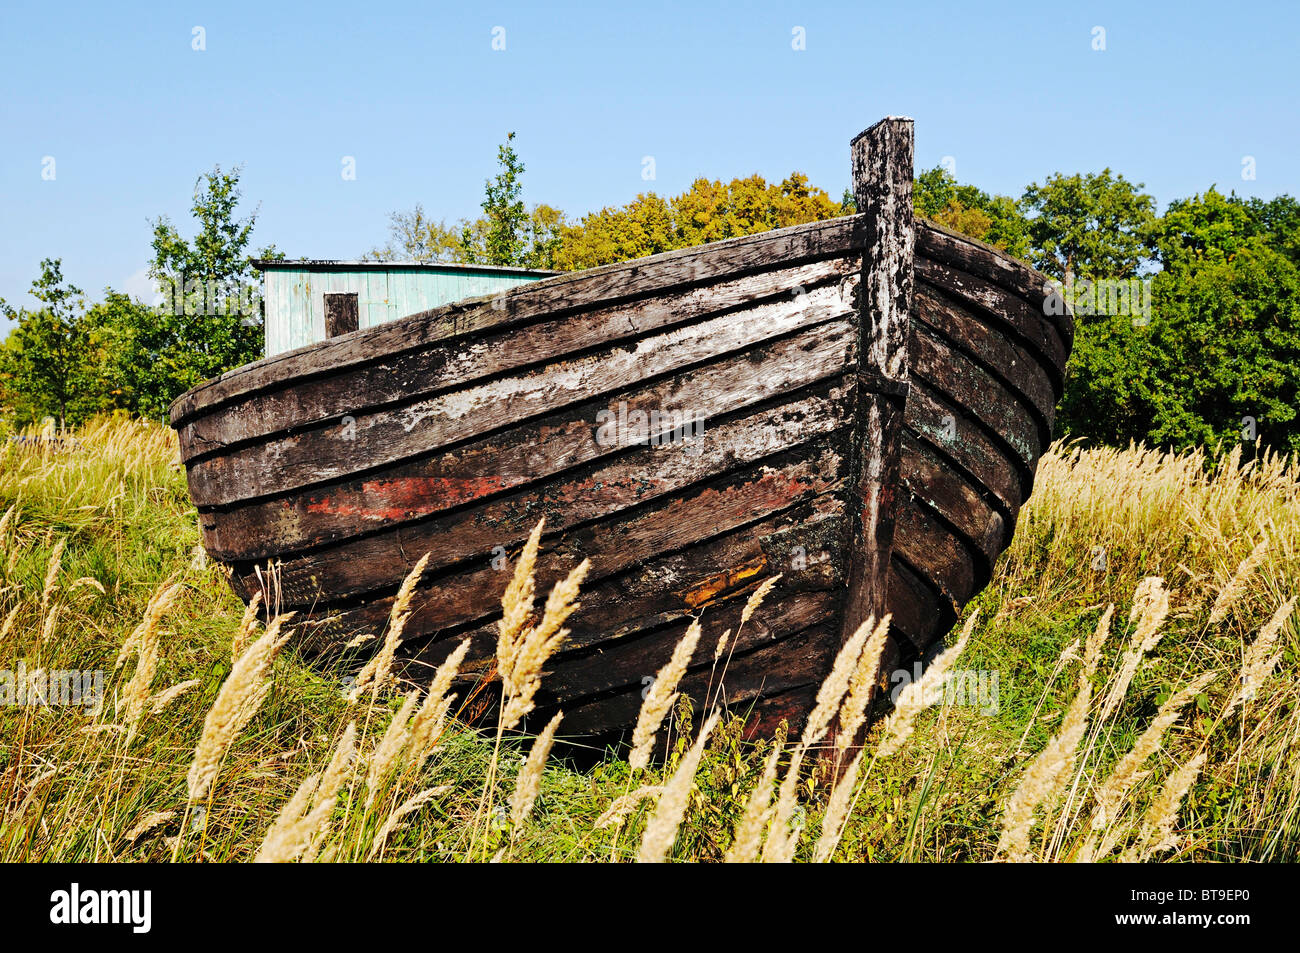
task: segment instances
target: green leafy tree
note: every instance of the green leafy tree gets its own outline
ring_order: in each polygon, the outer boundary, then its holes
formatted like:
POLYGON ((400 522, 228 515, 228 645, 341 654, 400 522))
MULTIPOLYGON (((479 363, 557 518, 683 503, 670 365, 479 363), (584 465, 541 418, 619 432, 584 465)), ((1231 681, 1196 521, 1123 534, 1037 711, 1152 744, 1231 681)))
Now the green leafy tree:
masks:
POLYGON ((36 310, 14 309, 0 299, 0 312, 16 323, 0 353, 0 373, 3 377, 6 401, 20 421, 35 422, 52 415, 63 426, 75 425, 106 405, 99 368, 104 351, 93 322, 85 320, 85 302, 82 290, 64 280, 60 259, 43 259, 40 276, 31 284, 31 295, 42 304, 36 310))
POLYGON ((1157 364, 1149 437, 1152 443, 1182 447, 1222 440, 1229 445, 1240 440, 1244 420, 1249 417, 1261 443, 1282 451, 1300 451, 1300 427, 1295 416, 1300 390, 1300 270, 1259 236, 1249 239, 1232 255, 1164 273, 1157 280, 1152 335, 1157 364))
POLYGON ((1260 233, 1266 236, 1271 245, 1294 263, 1300 266, 1300 202, 1288 195, 1282 195, 1269 200, 1251 198, 1245 202, 1256 222, 1260 233))
POLYGON ((1296 248, 1299 219, 1294 201, 1285 196, 1266 202, 1225 196, 1211 188, 1204 194, 1176 201, 1147 230, 1163 269, 1153 278, 1152 317, 1148 325, 1135 324, 1129 316, 1078 317, 1076 338, 1059 419, 1066 433, 1116 445, 1136 440, 1171 448, 1235 444, 1253 429, 1261 443, 1282 451, 1300 451, 1300 424, 1295 413, 1300 395, 1300 267, 1288 250, 1296 248))
POLYGON ((499 172, 485 183, 485 196, 482 206, 487 222, 487 227, 480 246, 468 226, 462 230, 462 246, 467 260, 505 266, 520 266, 524 264, 527 245, 525 234, 529 216, 522 198, 522 176, 525 168, 512 145, 515 133, 511 131, 498 149, 499 172))
POLYGON ((1260 215, 1247 204, 1234 196, 1225 196, 1212 187, 1203 194, 1172 202, 1164 214, 1146 229, 1157 258, 1166 270, 1182 270, 1205 262, 1228 261, 1241 250, 1249 239, 1261 232, 1260 215))
POLYGON ((653 193, 638 194, 634 201, 620 208, 606 208, 584 216, 580 222, 564 229, 555 265, 561 270, 578 270, 663 252, 675 247, 672 208, 666 200, 653 193))
POLYGON ((257 304, 257 275, 252 263, 255 259, 283 257, 271 246, 250 255, 251 236, 258 210, 238 219, 240 168, 225 172, 218 166, 198 178, 191 211, 199 229, 192 240, 186 240, 165 216, 155 221, 152 245, 154 256, 148 272, 163 288, 165 302, 159 314, 160 327, 149 331, 159 335, 168 380, 159 396, 173 399, 191 386, 261 357, 263 344, 260 309, 257 304))
POLYGON ((512 145, 514 133, 509 133, 505 143, 498 149, 499 169, 497 175, 485 182, 484 215, 474 220, 463 219, 453 224, 427 217, 419 203, 410 212, 391 212, 389 241, 383 246, 373 249, 362 257, 373 260, 398 260, 499 265, 543 269, 554 268, 566 222, 562 211, 546 204, 537 204, 528 211, 522 199, 522 177, 524 167, 512 145))
POLYGON ((566 217, 561 210, 540 202, 532 208, 525 228, 526 238, 526 249, 522 261, 524 267, 547 270, 554 270, 562 242, 563 231, 566 225, 566 217))
POLYGON ((1135 276, 1151 251, 1148 230, 1154 219, 1155 199, 1141 191, 1144 185, 1130 183, 1121 175, 1113 175, 1108 167, 1098 174, 1050 175, 1042 185, 1030 184, 1019 205, 1028 218, 1032 262, 1042 271, 1061 280, 1072 277, 1118 279, 1135 276))
POLYGON ((105 346, 100 373, 103 391, 112 407, 157 420, 165 417, 170 403, 185 389, 184 383, 191 375, 188 361, 178 344, 171 316, 109 288, 103 300, 87 310, 86 319, 105 346))

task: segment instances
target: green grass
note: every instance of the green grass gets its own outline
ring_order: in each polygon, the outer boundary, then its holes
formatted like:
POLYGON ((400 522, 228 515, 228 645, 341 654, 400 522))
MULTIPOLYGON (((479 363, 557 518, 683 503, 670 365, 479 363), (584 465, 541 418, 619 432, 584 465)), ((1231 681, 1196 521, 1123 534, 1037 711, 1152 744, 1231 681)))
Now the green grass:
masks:
MULTIPOLYGON (((1078 684, 1079 660, 1060 658, 1069 644, 1087 639, 1107 603, 1118 606, 1096 684, 1101 691, 1132 631, 1127 612, 1136 586, 1148 574, 1165 578, 1173 597, 1162 640, 1142 664, 1118 712, 1081 748, 1066 796, 1050 806, 1051 836, 1039 825, 1032 838, 1036 857, 1071 860, 1088 837, 1091 792, 1145 728, 1168 695, 1209 669, 1221 675, 1170 731, 1115 828, 1121 853, 1165 777, 1203 748, 1209 758, 1178 813, 1176 846, 1159 859, 1294 861, 1300 853, 1300 691, 1300 650, 1291 618, 1278 640, 1282 661, 1244 712, 1217 717, 1236 685, 1244 651, 1279 605, 1294 594, 1300 559, 1300 487, 1276 460, 1243 474, 1233 465, 1212 469, 1201 456, 1167 457, 1140 450, 1075 452, 1058 447, 1041 464, 1035 494, 990 585, 974 602, 982 619, 958 667, 999 673, 997 713, 943 704, 923 713, 905 751, 865 767, 837 860, 978 861, 994 859, 1007 801, 1028 766, 1057 731, 1078 684), (1264 534, 1270 545, 1226 620, 1210 626, 1209 608, 1239 563, 1264 534)), ((80 431, 75 450, 11 443, 0 452, 0 509, 5 510, 0 586, 0 668, 104 670, 109 695, 97 715, 72 706, 0 706, 0 860, 248 860, 303 778, 323 768, 347 722, 357 720, 363 756, 372 750, 401 698, 382 698, 373 709, 345 700, 343 674, 309 669, 287 648, 275 663, 271 692, 228 752, 210 799, 188 813, 185 777, 208 711, 231 668, 231 643, 243 610, 216 566, 204 560, 172 434, 156 426, 112 419, 80 431), (130 746, 119 729, 121 692, 136 663, 115 669, 119 648, 140 620, 150 597, 170 579, 184 588, 161 622, 156 691, 193 678, 200 683, 158 714, 147 714, 130 746), (173 814, 134 842, 126 833, 155 811, 173 814), (44 588, 53 553, 61 539, 66 545, 49 593, 44 588)), ((493 737, 452 726, 425 767, 382 784, 369 811, 361 808, 364 781, 354 779, 339 801, 320 859, 365 859, 388 813, 419 790, 441 790, 389 837, 380 855, 386 860, 632 860, 655 799, 647 798, 618 825, 595 826, 617 797, 670 775, 700 714, 682 710, 672 727, 675 743, 668 763, 635 773, 616 753, 573 761, 562 756, 583 749, 560 736, 530 819, 515 829, 504 814, 530 739, 507 732, 490 790, 493 737)), ((673 857, 706 861, 721 860, 771 743, 744 741, 736 721, 723 723, 709 743, 673 857)), ((799 784, 800 859, 810 858, 829 792, 826 777, 808 777, 799 784)))

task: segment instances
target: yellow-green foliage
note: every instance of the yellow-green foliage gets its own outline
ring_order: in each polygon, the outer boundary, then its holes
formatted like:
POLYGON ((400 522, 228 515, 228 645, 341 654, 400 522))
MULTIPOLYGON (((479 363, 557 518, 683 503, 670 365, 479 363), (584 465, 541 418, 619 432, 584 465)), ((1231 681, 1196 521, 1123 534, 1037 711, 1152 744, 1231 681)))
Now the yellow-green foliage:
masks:
MULTIPOLYGON (((562 719, 537 742, 512 730, 480 734, 459 728, 438 684, 349 693, 342 674, 311 670, 245 614, 216 567, 203 559, 171 433, 155 425, 102 420, 58 441, 12 441, 0 453, 0 620, 0 671, 102 670, 106 689, 103 706, 0 706, 0 860, 366 860, 490 859, 631 860, 641 856, 720 861, 725 855, 859 860, 1298 859, 1300 770, 1296 627, 1291 611, 1300 539, 1296 482, 1277 459, 1210 470, 1202 457, 1057 447, 1044 458, 1013 544, 975 607, 968 646, 943 667, 999 673, 997 712, 938 698, 907 710, 909 740, 889 757, 878 722, 846 787, 836 790, 815 754, 788 739, 744 741, 738 720, 677 706, 657 732, 662 761, 632 768, 615 753, 602 758, 565 739, 562 719), (1109 604, 1117 605, 1105 643, 1092 639, 1109 604), (822 821, 848 814, 842 837, 822 821), (705 722, 712 728, 702 748, 690 743, 705 722), (206 768, 195 772, 196 747, 205 749, 206 768), (1255 675, 1243 697, 1242 668, 1255 675)), ((558 631, 581 578, 536 580, 521 564, 513 592, 521 633, 558 631), (530 597, 560 582, 547 612, 530 597)))
POLYGON ((833 218, 845 212, 824 190, 809 186, 806 175, 795 172, 779 184, 769 184, 758 174, 724 183, 719 180, 697 179, 686 192, 666 200, 653 192, 639 195, 628 205, 587 214, 578 224, 561 228, 554 266, 562 270, 577 270, 797 224, 833 218))

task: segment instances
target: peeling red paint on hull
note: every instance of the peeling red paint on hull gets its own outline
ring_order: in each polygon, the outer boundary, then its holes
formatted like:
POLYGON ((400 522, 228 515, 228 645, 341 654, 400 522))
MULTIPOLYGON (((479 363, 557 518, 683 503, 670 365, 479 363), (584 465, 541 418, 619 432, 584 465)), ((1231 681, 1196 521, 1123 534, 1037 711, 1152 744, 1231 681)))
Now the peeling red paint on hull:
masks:
POLYGON ((524 482, 522 477, 513 478, 485 476, 464 478, 419 477, 367 480, 362 484, 360 492, 314 499, 306 504, 307 512, 355 518, 362 521, 391 522, 423 516, 483 498, 524 482))

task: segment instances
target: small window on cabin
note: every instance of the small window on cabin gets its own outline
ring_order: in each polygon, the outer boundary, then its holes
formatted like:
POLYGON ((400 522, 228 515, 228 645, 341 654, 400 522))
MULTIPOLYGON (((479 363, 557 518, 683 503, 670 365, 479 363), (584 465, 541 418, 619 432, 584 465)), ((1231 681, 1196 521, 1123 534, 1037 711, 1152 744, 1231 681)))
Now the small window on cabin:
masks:
POLYGON ((326 337, 331 338, 357 330, 359 326, 359 312, 358 293, 325 293, 324 298, 326 337))

